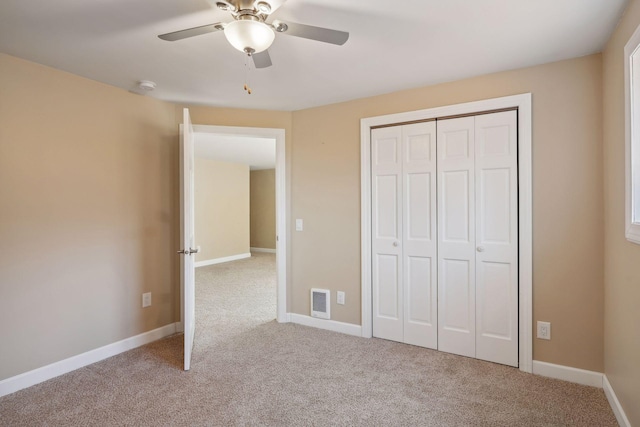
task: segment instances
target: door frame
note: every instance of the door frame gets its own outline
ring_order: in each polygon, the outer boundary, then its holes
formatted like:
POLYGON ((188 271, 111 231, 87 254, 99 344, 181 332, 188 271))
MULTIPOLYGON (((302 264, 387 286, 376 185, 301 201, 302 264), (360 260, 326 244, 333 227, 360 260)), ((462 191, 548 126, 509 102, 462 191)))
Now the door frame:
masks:
POLYGON ((372 253, 371 234, 371 127, 396 125, 439 118, 512 108, 518 108, 518 163, 519 271, 519 369, 524 372, 532 373, 533 334, 532 329, 532 192, 532 116, 531 93, 516 95, 420 110, 365 118, 361 119, 361 289, 362 337, 372 338, 372 289, 371 260, 372 253))
MULTIPOLYGON (((287 219, 287 201, 288 197, 286 181, 286 146, 285 129, 273 128, 239 127, 208 125, 201 125, 193 124, 194 133, 207 133, 224 136, 251 137, 258 137, 276 139, 276 166, 275 170, 276 192, 276 250, 277 300, 276 320, 280 323, 288 322, 287 315, 287 244, 288 240, 287 219)), ((181 302, 181 320, 183 320, 182 306, 181 302)), ((181 291, 181 300, 184 295, 181 291)))

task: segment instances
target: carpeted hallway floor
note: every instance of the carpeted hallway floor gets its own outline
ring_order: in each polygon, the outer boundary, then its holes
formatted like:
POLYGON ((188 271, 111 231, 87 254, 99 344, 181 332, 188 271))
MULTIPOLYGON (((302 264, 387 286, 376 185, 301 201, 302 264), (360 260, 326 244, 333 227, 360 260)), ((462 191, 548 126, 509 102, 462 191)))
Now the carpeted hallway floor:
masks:
POLYGON ((292 324, 275 323, 275 267, 273 254, 257 254, 249 259, 197 269, 197 329, 192 371, 182 372, 182 335, 177 335, 114 357, 0 399, 0 426, 70 426, 348 426, 352 425, 395 426, 616 426, 616 421, 602 390, 525 374, 513 368, 377 339, 364 339, 292 324))

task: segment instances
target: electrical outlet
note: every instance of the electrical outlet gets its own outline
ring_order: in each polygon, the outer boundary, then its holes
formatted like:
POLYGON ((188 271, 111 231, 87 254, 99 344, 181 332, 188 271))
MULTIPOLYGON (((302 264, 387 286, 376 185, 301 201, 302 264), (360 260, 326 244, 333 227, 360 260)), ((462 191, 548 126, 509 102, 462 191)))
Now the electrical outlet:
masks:
POLYGON ((337 293, 337 304, 344 305, 345 303, 345 292, 339 291, 337 293))
POLYGON ((538 321, 537 324, 537 338, 541 339, 550 340, 551 340, 551 326, 550 322, 546 322, 538 321))
POLYGON ((143 308, 151 306, 152 302, 151 296, 151 292, 147 292, 149 293, 143 293, 142 296, 142 306, 143 308))

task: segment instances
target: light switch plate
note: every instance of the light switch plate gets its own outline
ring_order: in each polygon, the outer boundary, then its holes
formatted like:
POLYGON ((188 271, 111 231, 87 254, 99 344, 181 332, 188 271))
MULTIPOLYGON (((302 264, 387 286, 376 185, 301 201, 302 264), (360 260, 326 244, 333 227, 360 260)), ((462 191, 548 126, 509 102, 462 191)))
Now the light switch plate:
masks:
POLYGON ((296 219, 295 221, 295 225, 296 231, 303 231, 303 220, 301 219, 296 219))

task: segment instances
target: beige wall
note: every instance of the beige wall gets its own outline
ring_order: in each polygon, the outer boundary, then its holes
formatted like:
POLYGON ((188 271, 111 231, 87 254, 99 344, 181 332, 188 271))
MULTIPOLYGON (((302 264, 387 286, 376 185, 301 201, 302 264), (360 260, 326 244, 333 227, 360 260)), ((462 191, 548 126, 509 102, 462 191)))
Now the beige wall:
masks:
POLYGON ((604 165, 605 201, 604 205, 605 219, 605 339, 604 343, 605 359, 605 372, 632 425, 640 425, 640 262, 640 246, 627 241, 625 237, 624 195, 625 187, 625 130, 624 117, 625 113, 624 82, 624 46, 640 23, 640 2, 633 0, 630 4, 623 18, 608 44, 603 55, 604 69, 604 165))
MULTIPOLYGON (((5 325, 0 348, 0 380, 172 323, 179 320, 179 260, 175 252, 179 246, 179 173, 178 128, 183 108, 0 53, 0 244, 0 322, 5 325), (141 309, 141 293, 150 291, 154 297, 152 307, 141 309)), ((292 126, 290 112, 265 111, 203 107, 191 107, 195 124, 283 128, 290 139, 292 126)))
POLYGON ((276 249, 276 209, 275 186, 275 169, 269 169, 267 170, 258 170, 250 172, 250 219, 251 227, 250 246, 256 248, 276 249))
POLYGON ((0 322, 3 326, 0 350, 0 380, 174 322, 177 317, 174 301, 179 267, 175 252, 179 236, 177 225, 179 212, 177 194, 178 144, 173 105, 5 55, 0 53, 0 243, 0 322), (141 309, 142 292, 152 292, 152 307, 141 309))
MULTIPOLYGON (((178 147, 177 128, 182 108, 0 54, 0 245, 3 255, 0 268, 0 320, 6 325, 25 318, 24 326, 8 329, 0 366, 1 379, 170 323, 179 318, 178 257, 178 147), (154 291, 153 307, 140 309, 140 293, 154 291)), ((333 319, 360 324, 360 140, 360 118, 527 92, 533 92, 534 258, 534 319, 553 322, 553 341, 534 341, 534 359, 598 371, 603 369, 603 274, 602 71, 601 55, 592 56, 296 112, 247 110, 190 106, 194 124, 280 128, 286 129, 286 176, 289 205, 288 300, 290 311, 307 315, 309 288, 315 286, 347 291, 346 306, 333 305, 333 319), (305 219, 304 232, 291 232, 293 217, 305 219)), ((607 306, 621 307, 622 314, 608 313, 608 327, 624 328, 638 319, 624 307, 634 294, 627 283, 638 279, 629 272, 636 249, 616 240, 622 260, 607 256, 608 283, 607 306)), ((625 381, 634 348, 612 333, 607 339, 608 369, 624 396, 635 383, 625 381)), ((606 150, 608 167, 619 176, 619 148, 606 150)), ((607 209, 607 230, 619 218, 607 209)), ((612 247, 613 233, 607 233, 607 248, 612 247)))
POLYGON ((446 105, 529 92, 533 93, 533 267, 534 319, 552 322, 553 339, 549 341, 534 340, 534 359, 596 371, 603 371, 603 212, 601 98, 601 55, 587 57, 332 105, 294 112, 293 123, 292 218, 304 218, 304 232, 294 232, 292 239, 292 312, 309 315, 309 289, 315 287, 346 291, 346 306, 332 305, 332 319, 360 325, 360 118, 446 105))
POLYGON ((244 164, 221 162, 204 158, 195 158, 195 236, 196 242, 201 248, 201 252, 196 255, 196 262, 249 253, 250 233, 250 228, 249 190, 250 186, 249 173, 249 166, 244 164))

